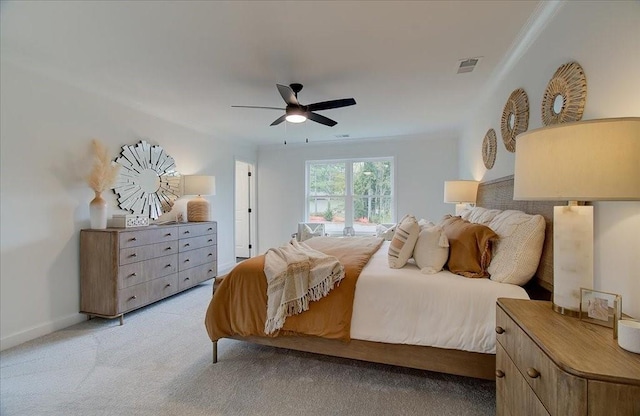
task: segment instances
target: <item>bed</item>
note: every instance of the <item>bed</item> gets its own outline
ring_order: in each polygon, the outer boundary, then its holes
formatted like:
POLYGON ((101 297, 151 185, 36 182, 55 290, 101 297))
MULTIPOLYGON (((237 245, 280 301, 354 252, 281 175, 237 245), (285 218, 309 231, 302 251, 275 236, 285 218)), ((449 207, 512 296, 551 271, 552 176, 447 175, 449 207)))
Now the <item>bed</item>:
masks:
MULTIPOLYGON (((552 263, 552 222, 554 202, 513 201, 513 176, 479 184, 477 205, 488 209, 524 211, 529 214, 540 214, 544 219, 545 234, 542 252, 535 275, 525 287, 482 279, 469 279, 446 271, 433 275, 421 275, 413 263, 398 269, 385 268, 389 242, 378 242, 379 247, 361 247, 354 266, 347 267, 346 275, 335 293, 312 303, 315 309, 288 318, 283 329, 275 336, 268 336, 261 330, 240 330, 232 322, 253 319, 258 325, 265 320, 266 284, 258 279, 247 279, 243 284, 239 277, 248 267, 263 266, 264 260, 259 256, 237 266, 222 283, 220 296, 233 297, 230 301, 240 308, 234 312, 222 309, 215 293, 204 321, 213 344, 213 361, 217 363, 217 341, 224 337, 270 346, 485 379, 495 379, 495 319, 487 318, 495 315, 495 299, 502 297, 548 299, 553 286, 552 263), (263 293, 262 303, 258 306, 245 295, 231 294, 231 286, 255 285, 257 281, 260 286, 251 286, 247 291, 263 293), (430 293, 430 300, 419 299, 406 303, 409 292, 430 293), (324 328, 322 322, 313 317, 332 315, 338 325, 324 328), (470 293, 487 293, 489 297, 474 296, 462 299, 456 287, 463 287, 470 293), (304 324, 303 330, 298 329, 299 317, 306 315, 310 324, 304 324), (345 314, 339 306, 350 301, 353 307, 345 314), (373 252, 370 258, 359 256, 367 251, 373 252), (238 310, 246 311, 246 317, 238 317, 238 310), (389 281, 393 281, 393 291, 388 290, 389 281), (448 316, 448 320, 437 318, 443 315, 448 316), (468 323, 476 318, 481 321, 468 323)), ((332 247, 323 236, 317 240, 315 248, 337 257, 344 263, 346 250, 339 246, 332 247)))

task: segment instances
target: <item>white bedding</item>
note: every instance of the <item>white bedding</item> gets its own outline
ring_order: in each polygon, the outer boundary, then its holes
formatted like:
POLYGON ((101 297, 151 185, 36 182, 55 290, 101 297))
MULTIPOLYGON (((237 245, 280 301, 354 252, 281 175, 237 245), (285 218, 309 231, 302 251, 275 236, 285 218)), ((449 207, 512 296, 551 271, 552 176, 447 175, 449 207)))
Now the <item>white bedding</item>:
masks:
POLYGON ((444 271, 430 275, 421 273, 413 261, 400 269, 390 269, 387 262, 387 253, 390 242, 385 241, 361 272, 356 286, 350 338, 363 340, 390 343, 419 345, 486 353, 495 353, 496 347, 495 320, 497 298, 502 297, 529 299, 526 291, 520 286, 496 282, 489 279, 477 279, 467 278, 444 271))

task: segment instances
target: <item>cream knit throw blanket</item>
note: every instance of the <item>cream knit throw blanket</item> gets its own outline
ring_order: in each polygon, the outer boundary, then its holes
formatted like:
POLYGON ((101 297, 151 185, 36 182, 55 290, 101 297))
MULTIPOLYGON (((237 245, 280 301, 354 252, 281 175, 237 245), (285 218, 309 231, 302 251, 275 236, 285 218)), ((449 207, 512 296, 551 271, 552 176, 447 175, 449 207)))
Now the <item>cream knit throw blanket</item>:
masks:
POLYGON ((335 257, 327 255, 311 248, 305 244, 292 240, 289 244, 281 247, 269 249, 266 253, 264 271, 267 281, 267 318, 265 324, 265 334, 271 334, 283 327, 287 316, 291 316, 308 310, 310 301, 316 301, 327 295, 345 276, 344 267, 335 257))

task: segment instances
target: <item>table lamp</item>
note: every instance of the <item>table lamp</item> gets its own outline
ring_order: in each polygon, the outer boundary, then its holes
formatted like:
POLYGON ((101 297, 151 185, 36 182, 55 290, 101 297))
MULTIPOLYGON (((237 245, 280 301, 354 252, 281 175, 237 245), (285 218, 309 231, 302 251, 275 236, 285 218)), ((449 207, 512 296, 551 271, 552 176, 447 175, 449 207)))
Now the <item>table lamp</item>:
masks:
POLYGON ((456 203, 456 215, 460 215, 460 214, 467 204, 475 204, 476 202, 477 193, 479 182, 470 180, 457 180, 453 181, 445 181, 444 188, 444 203, 456 203))
POLYGON ((215 195, 215 176, 191 175, 186 175, 184 178, 184 190, 183 195, 197 195, 197 197, 190 200, 187 204, 187 220, 190 222, 196 222, 209 221, 209 202, 201 196, 204 195, 215 195))
POLYGON ((593 206, 580 206, 576 201, 607 201, 640 200, 640 117, 591 120, 560 124, 529 131, 517 136, 517 148, 515 160, 514 200, 535 200, 568 201, 568 206, 554 206, 554 230, 553 235, 554 265, 553 309, 562 314, 578 316, 580 308, 580 288, 593 289, 594 240, 593 231, 593 206))

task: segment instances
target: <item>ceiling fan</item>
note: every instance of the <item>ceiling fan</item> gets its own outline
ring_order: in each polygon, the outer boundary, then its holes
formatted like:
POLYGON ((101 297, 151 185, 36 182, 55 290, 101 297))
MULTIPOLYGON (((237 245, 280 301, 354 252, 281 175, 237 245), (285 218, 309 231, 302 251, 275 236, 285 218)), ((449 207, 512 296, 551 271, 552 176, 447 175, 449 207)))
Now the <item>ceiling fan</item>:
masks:
POLYGON ((330 127, 335 126, 337 122, 313 111, 319 111, 355 105, 356 101, 352 98, 340 99, 321 102, 306 105, 302 105, 298 100, 297 96, 304 86, 298 83, 293 83, 288 86, 277 84, 277 88, 280 94, 286 103, 286 108, 255 106, 231 106, 238 108, 249 108, 268 109, 285 111, 285 114, 274 121, 271 126, 277 125, 286 120, 293 123, 301 123, 308 119, 330 127))

